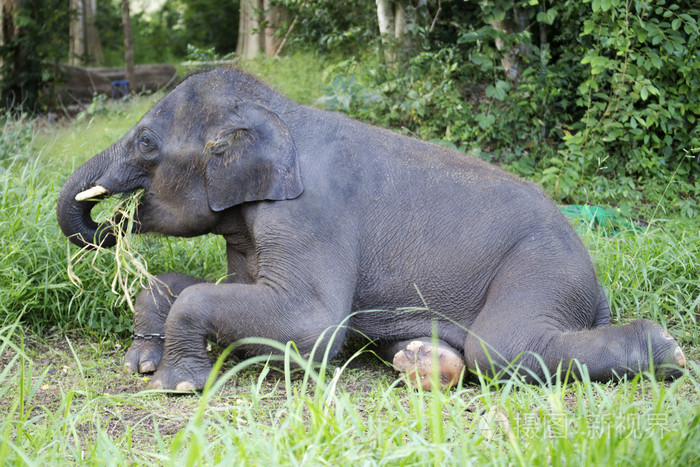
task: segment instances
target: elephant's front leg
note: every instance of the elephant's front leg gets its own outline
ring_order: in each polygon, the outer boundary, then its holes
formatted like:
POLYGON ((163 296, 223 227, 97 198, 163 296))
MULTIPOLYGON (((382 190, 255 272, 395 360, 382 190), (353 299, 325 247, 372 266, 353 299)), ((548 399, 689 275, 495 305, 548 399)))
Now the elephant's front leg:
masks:
MULTIPOLYGON (((259 337, 283 343, 293 341, 303 357, 308 358, 317 341, 321 339, 314 355, 315 359, 322 358, 328 348, 329 359, 337 354, 347 331, 340 325, 350 309, 350 294, 345 294, 346 300, 340 298, 324 299, 321 293, 296 293, 269 285, 227 284, 201 284, 187 288, 174 302, 165 324, 165 352, 161 363, 148 386, 153 389, 172 389, 184 391, 200 390, 204 387, 213 366, 205 349, 207 338, 224 346, 246 337, 259 337)), ((253 354, 276 353, 274 349, 263 345, 246 345, 246 351, 253 354)))
POLYGON ((123 368, 125 372, 151 373, 155 372, 161 360, 164 350, 165 322, 173 303, 179 294, 186 288, 195 284, 205 282, 201 279, 177 274, 163 274, 157 276, 149 285, 141 291, 134 304, 134 336, 133 341, 126 354, 123 368))

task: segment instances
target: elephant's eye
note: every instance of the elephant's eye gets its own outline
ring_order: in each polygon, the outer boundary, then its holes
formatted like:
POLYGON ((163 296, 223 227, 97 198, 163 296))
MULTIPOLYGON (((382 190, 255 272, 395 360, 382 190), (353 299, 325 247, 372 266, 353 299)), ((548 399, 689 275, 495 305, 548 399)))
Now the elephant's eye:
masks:
POLYGON ((138 140, 138 149, 141 156, 147 159, 152 159, 156 156, 157 152, 157 146, 153 138, 147 134, 142 134, 138 140))

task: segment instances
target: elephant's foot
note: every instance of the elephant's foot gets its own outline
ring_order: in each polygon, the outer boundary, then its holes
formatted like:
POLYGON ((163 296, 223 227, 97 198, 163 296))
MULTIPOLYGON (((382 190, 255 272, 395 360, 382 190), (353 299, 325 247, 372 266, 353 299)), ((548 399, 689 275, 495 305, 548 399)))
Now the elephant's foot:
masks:
POLYGON ((612 367, 619 376, 631 376, 644 371, 652 371, 655 378, 661 380, 677 378, 683 374, 686 363, 685 357, 680 347, 673 337, 660 325, 647 319, 639 319, 623 326, 607 328, 613 332, 617 332, 615 339, 623 344, 613 348, 609 343, 610 336, 599 336, 598 339, 606 345, 606 349, 618 349, 624 355, 619 359, 627 364, 612 367))
POLYGON ((206 363, 202 362, 197 362, 197 364, 180 365, 176 366, 168 365, 167 362, 162 363, 156 372, 151 378, 148 387, 150 389, 168 389, 177 391, 188 392, 203 390, 212 368, 211 364, 207 358, 206 363))
POLYGON ((123 367, 124 372, 129 373, 152 373, 156 371, 163 355, 164 349, 164 340, 156 336, 148 336, 150 338, 136 337, 130 346, 125 356, 123 367))
MULTIPOLYGON (((393 360, 393 366, 405 380, 409 386, 416 388, 420 387, 424 390, 432 389, 433 373, 433 347, 431 343, 418 340, 410 342, 406 347, 395 354, 393 360)), ((439 382, 443 389, 452 387, 457 384, 460 379, 465 366, 462 356, 454 350, 446 347, 439 346, 435 349, 437 356, 439 382)))
POLYGON ((681 376, 686 365, 686 360, 683 351, 672 336, 664 329, 657 324, 651 323, 652 330, 648 334, 650 339, 653 357, 655 376, 659 379, 671 379, 681 376))

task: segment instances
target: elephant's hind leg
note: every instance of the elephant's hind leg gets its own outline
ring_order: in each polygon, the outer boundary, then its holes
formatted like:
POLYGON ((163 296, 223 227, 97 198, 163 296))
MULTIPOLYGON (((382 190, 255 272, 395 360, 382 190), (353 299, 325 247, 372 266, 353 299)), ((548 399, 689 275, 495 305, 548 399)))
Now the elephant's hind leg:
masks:
POLYGON ((574 357, 587 366, 590 378, 595 381, 606 381, 634 375, 641 372, 653 370, 655 377, 661 380, 680 376, 686 363, 682 350, 672 336, 658 324, 643 318, 622 326, 611 326, 559 334, 553 342, 553 352, 557 352, 565 366, 574 357))
POLYGON ((469 369, 494 374, 509 367, 532 382, 544 382, 547 375, 564 375, 570 367, 576 377, 580 375, 579 365, 571 363, 575 358, 581 366, 585 364, 590 380, 607 381, 654 369, 657 377, 663 378, 678 375, 685 362, 681 348, 660 325, 647 320, 638 320, 622 326, 609 326, 609 310, 605 296, 592 268, 586 268, 570 258, 565 260, 556 255, 556 244, 548 251, 523 249, 514 253, 514 261, 505 264, 491 283, 483 308, 470 326, 464 349, 465 360, 469 369), (533 251, 540 255, 533 258, 533 251))
POLYGON ((438 341, 437 346, 434 346, 430 337, 396 342, 385 346, 380 349, 380 355, 383 359, 392 362, 393 366, 400 374, 409 386, 416 388, 420 387, 424 390, 430 390, 436 375, 441 388, 450 388, 456 385, 461 379, 465 365, 461 353, 442 341, 438 341), (433 366, 437 362, 437 367, 433 366))
POLYGON ((504 335, 495 335, 483 329, 473 328, 465 343, 465 359, 470 370, 477 370, 493 374, 505 369, 511 364, 529 382, 545 381, 545 369, 552 376, 565 374, 571 364, 571 370, 576 377, 580 377, 580 367, 570 362, 575 359, 586 368, 590 379, 594 381, 606 381, 618 379, 653 369, 656 377, 660 379, 671 378, 681 375, 686 362, 682 351, 674 339, 659 325, 647 320, 637 320, 626 325, 569 331, 550 329, 530 329, 527 339, 511 330, 510 339, 504 338, 509 334, 507 328, 502 326, 498 329, 504 335))
POLYGON ((188 276, 176 274, 162 274, 141 291, 134 304, 134 339, 125 356, 123 367, 125 372, 151 373, 155 372, 161 360, 164 350, 165 322, 172 304, 177 296, 187 287, 204 281, 200 279, 188 276))

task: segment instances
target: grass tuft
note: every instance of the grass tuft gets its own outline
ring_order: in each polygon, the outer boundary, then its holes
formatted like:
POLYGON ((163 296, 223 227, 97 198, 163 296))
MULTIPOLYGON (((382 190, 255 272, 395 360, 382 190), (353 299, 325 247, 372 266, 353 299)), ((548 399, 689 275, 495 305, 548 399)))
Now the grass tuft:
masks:
POLYGON ((627 230, 611 236, 590 230, 584 234, 584 239, 595 260, 600 280, 607 290, 614 322, 623 323, 639 318, 647 318, 660 323, 682 344, 695 349, 700 345, 700 337, 698 333, 700 310, 700 231, 686 230, 674 231, 672 223, 666 228, 655 227, 643 231, 627 230))

